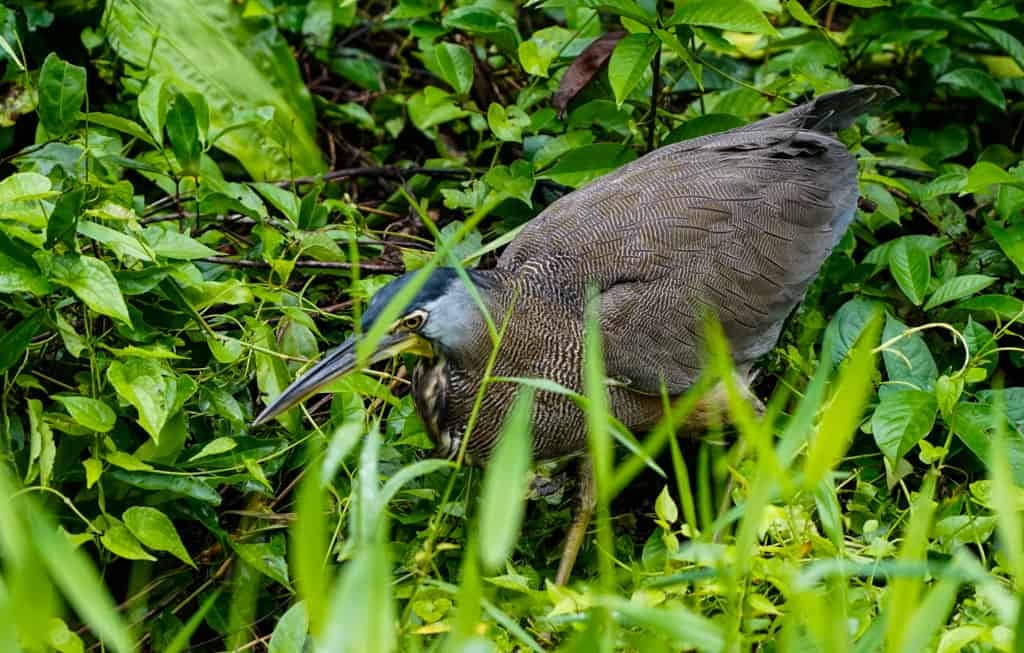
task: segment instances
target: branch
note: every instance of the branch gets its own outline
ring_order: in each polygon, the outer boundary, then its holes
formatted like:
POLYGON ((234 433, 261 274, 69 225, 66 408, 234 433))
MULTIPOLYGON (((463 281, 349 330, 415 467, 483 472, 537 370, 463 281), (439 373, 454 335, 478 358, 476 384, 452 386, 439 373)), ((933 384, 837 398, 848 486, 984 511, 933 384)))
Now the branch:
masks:
POLYGON ((305 176, 276 182, 276 185, 283 187, 313 184, 322 182, 327 183, 355 177, 385 177, 402 178, 418 174, 422 174, 439 177, 454 177, 459 178, 468 177, 474 174, 474 170, 463 168, 453 168, 403 167, 394 165, 374 167, 360 167, 334 170, 320 175, 305 176))
MULTIPOLYGON (((294 262, 295 268, 335 270, 348 270, 356 267, 364 271, 380 273, 404 273, 404 267, 399 265, 377 262, 362 262, 357 265, 347 262, 335 262, 308 260, 298 260, 294 262)), ((202 257, 197 260, 215 264, 254 269, 270 269, 270 264, 264 261, 211 256, 212 257, 202 257)))

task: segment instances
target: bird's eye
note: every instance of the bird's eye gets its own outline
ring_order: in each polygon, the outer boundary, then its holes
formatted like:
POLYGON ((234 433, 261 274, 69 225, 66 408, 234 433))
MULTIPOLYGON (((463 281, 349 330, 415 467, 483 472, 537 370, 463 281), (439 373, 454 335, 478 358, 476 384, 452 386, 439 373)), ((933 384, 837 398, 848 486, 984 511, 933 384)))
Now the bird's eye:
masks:
POLYGON ((406 330, 411 331, 415 331, 422 327, 425 321, 425 315, 421 312, 415 312, 404 317, 401 322, 401 326, 406 330))

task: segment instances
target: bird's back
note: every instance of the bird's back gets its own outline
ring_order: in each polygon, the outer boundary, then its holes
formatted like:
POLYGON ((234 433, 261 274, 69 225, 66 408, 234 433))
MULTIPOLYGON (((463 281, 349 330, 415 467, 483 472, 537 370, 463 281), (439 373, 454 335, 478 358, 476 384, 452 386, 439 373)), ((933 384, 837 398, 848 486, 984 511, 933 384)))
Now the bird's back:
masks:
POLYGON ((608 371, 641 392, 657 393, 663 381, 673 395, 691 386, 699 371, 699 331, 704 309, 711 309, 722 323, 740 367, 749 365, 775 345, 784 319, 800 300, 823 262, 854 217, 858 195, 855 158, 830 133, 849 124, 871 104, 894 94, 888 87, 853 87, 796 107, 790 111, 725 133, 707 136, 663 147, 555 202, 523 229, 499 260, 498 268, 517 276, 524 291, 564 302, 567 310, 581 312, 587 283, 598 286, 608 371))

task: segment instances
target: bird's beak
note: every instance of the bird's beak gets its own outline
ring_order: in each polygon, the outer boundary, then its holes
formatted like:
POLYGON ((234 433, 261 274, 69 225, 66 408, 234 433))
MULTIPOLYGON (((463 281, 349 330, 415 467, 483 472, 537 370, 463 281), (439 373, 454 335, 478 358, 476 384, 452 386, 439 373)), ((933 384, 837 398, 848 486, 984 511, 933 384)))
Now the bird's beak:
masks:
POLYGON ((374 352, 366 359, 362 367, 357 356, 357 341, 353 336, 330 352, 303 375, 292 383, 257 416, 253 423, 254 426, 262 424, 292 407, 319 390, 332 381, 358 368, 365 367, 407 351, 426 355, 431 352, 429 343, 419 335, 408 333, 389 333, 382 338, 374 352))

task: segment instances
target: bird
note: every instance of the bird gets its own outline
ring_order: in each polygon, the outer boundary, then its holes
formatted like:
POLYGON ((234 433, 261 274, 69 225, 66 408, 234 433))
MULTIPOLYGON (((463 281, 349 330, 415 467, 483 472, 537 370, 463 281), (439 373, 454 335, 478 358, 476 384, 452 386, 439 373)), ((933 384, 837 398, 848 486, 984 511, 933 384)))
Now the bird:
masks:
MULTIPOLYGON (((396 301, 399 311, 371 352, 360 351, 360 339, 354 334, 293 382, 258 415, 253 424, 264 424, 345 374, 408 351, 420 357, 410 380, 415 408, 435 446, 434 455, 486 466, 518 391, 515 383, 484 383, 489 365, 491 377, 541 378, 582 393, 585 324, 588 302, 593 300, 603 346, 610 413, 631 431, 641 433, 653 427, 663 415, 663 396, 678 397, 695 383, 702 370, 701 329, 709 309, 727 338, 738 377, 749 385, 755 363, 776 345, 784 323, 854 219, 859 197, 857 160, 835 135, 873 107, 898 94, 889 86, 857 85, 817 97, 785 112, 731 130, 663 146, 557 199, 523 227, 489 270, 439 267, 397 276, 372 297, 360 321, 365 335, 396 301), (503 325, 503 336, 495 343, 488 320, 503 325), (471 431, 467 432, 481 386, 484 393, 471 431), (409 285, 419 273, 421 286, 409 285)), ((533 462, 580 456, 577 501, 555 579, 558 585, 568 582, 596 503, 593 469, 587 455, 587 422, 580 406, 562 392, 536 391, 531 417, 533 462)))

